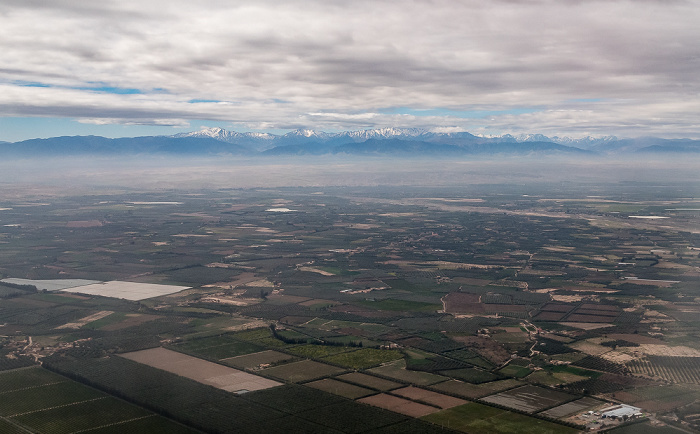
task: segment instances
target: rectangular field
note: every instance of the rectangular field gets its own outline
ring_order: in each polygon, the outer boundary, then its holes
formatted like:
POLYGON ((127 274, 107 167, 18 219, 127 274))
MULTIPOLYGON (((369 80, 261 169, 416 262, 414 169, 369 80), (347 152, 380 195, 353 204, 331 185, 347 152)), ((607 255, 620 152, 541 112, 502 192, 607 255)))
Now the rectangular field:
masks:
POLYGON ((141 408, 127 404, 120 400, 104 395, 103 397, 92 400, 75 403, 58 407, 48 407, 44 409, 11 417, 16 421, 40 432, 60 434, 90 429, 151 416, 151 412, 141 408))
POLYGON ((206 384, 231 392, 251 391, 265 389, 281 385, 281 383, 231 368, 163 348, 155 348, 123 354, 122 357, 176 374, 206 384))
POLYGON ((406 382, 418 385, 429 385, 438 383, 447 380, 447 377, 445 377, 427 372, 411 371, 405 369, 405 360, 399 360, 376 368, 370 369, 369 372, 406 382))
POLYGON ((351 399, 361 398, 376 393, 375 391, 359 386, 330 378, 329 378, 307 383, 304 385, 311 387, 351 399))
POLYGON ((357 349, 343 346, 334 346, 311 344, 304 344, 306 345, 301 345, 290 348, 286 351, 304 358, 320 359, 329 356, 345 352, 356 350, 357 349))
POLYGON ((479 384, 472 384, 454 380, 446 381, 430 387, 433 389, 469 398, 478 398, 509 389, 514 388, 522 384, 521 382, 514 379, 504 379, 506 380, 495 381, 479 384))
POLYGON ((377 395, 370 396, 366 398, 359 399, 358 402, 368 404, 412 417, 420 417, 437 412, 438 408, 415 402, 398 397, 382 393, 377 395))
POLYGON ((344 369, 322 363, 309 360, 303 360, 265 369, 262 372, 270 376, 292 382, 300 382, 317 379, 326 376, 334 375, 345 371, 344 369))
POLYGON ((264 348, 251 342, 235 342, 203 348, 191 351, 194 354, 206 358, 217 360, 225 359, 237 356, 259 352, 265 349, 264 348))
POLYGON ((541 413, 543 415, 555 418, 564 418, 574 414, 605 405, 606 403, 589 397, 585 397, 580 399, 557 406, 541 413))
POLYGON ((67 381, 65 377, 54 373, 45 369, 40 369, 37 367, 31 367, 4 371, 0 371, 0 391, 4 393, 23 389, 27 387, 31 387, 47 385, 59 383, 67 381))
POLYGON ((339 365, 354 369, 366 369, 387 362, 402 358, 402 354, 396 350, 386 350, 371 348, 363 348, 358 350, 327 356, 323 360, 339 365))
POLYGON ((443 427, 468 433, 499 433, 544 434, 574 434, 579 430, 554 423, 476 403, 469 403, 464 405, 445 410, 425 416, 422 419, 443 427))
POLYGON ((69 381, 65 381, 59 383, 49 384, 32 387, 32 386, 6 393, 2 393, 2 399, 0 399, 0 416, 11 417, 15 415, 37 411, 46 408, 57 407, 72 404, 78 402, 87 401, 102 398, 104 394, 75 382, 69 381))
POLYGON ((565 393, 530 385, 526 385, 521 387, 502 392, 482 398, 483 401, 500 405, 529 413, 533 413, 552 406, 571 400, 576 396, 565 393))
POLYGON ((184 286, 167 285, 117 281, 107 281, 109 282, 97 283, 64 289, 62 291, 66 292, 93 295, 137 301, 176 293, 186 289, 190 289, 190 287, 184 286))
POLYGON ((404 388, 393 391, 393 393, 412 400, 421 401, 443 409, 450 408, 468 403, 465 400, 446 395, 412 386, 409 386, 404 388))
POLYGON ((32 367, 0 372, 0 415, 5 419, 0 419, 0 432, 9 434, 29 432, 10 423, 15 422, 37 432, 51 434, 66 434, 84 430, 98 433, 147 432, 157 432, 177 434, 192 434, 198 432, 142 408, 135 406, 40 367, 32 367))
POLYGON ((238 368, 247 369, 256 369, 296 359, 296 357, 291 355, 272 350, 263 351, 219 360, 221 363, 238 368))
POLYGON ((342 380, 350 382, 377 390, 384 391, 395 389, 402 386, 402 384, 381 378, 357 372, 353 372, 345 374, 336 377, 342 380))

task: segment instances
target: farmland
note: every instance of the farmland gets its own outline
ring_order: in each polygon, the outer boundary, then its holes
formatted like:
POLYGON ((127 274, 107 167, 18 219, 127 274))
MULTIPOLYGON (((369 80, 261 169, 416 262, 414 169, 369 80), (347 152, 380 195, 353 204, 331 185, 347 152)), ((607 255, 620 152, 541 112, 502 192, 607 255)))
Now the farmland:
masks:
POLYGON ((191 433, 197 432, 173 421, 159 416, 148 410, 132 405, 89 387, 38 367, 26 368, 0 372, 0 388, 2 395, 0 406, 0 428, 3 432, 12 432, 23 433, 27 431, 16 426, 27 427, 40 433, 70 433, 79 430, 93 430, 97 432, 107 432, 111 429, 120 430, 151 430, 155 432, 191 433))
POLYGON ((529 413, 538 412, 545 408, 557 406, 567 401, 572 400, 575 396, 560 392, 549 390, 535 386, 527 385, 495 394, 482 399, 483 401, 492 403, 522 411, 529 413))
POLYGON ((482 432, 505 433, 513 432, 528 433, 575 433, 577 430, 541 420, 475 403, 470 403, 425 416, 423 419, 434 423, 446 428, 451 428, 463 432, 482 432))
POLYGON ((121 354, 125 358, 186 377, 228 391, 239 393, 243 391, 261 390, 280 385, 279 383, 247 373, 213 363, 163 348, 154 348, 121 354))
POLYGON ((173 430, 216 432, 281 432, 297 425, 310 432, 386 432, 447 430, 509 432, 565 432, 583 427, 582 413, 609 403, 635 404, 659 423, 695 423, 700 364, 700 307, 697 214, 672 211, 697 202, 687 184, 633 186, 592 183, 560 189, 545 185, 474 185, 469 188, 327 187, 322 188, 161 190, 157 191, 97 191, 90 195, 57 194, 22 199, 0 195, 0 256, 0 386, 0 393, 15 393, 18 399, 3 402, 2 416, 40 430, 60 430, 63 422, 88 427, 96 420, 47 409, 68 404, 98 414, 106 402, 117 408, 103 420, 143 430, 174 424, 173 430), (618 202, 625 209, 632 199, 639 215, 664 214, 668 220, 632 219, 609 209, 618 202), (16 391, 13 384, 15 372, 37 377, 41 388, 16 391), (52 384, 40 375, 71 378, 52 384), (80 226, 69 222, 101 221, 100 225, 80 226), (36 400, 46 407, 37 413, 31 406, 36 400), (233 412, 241 416, 232 421, 221 415, 233 412), (296 212, 267 212, 282 207, 296 212), (606 197, 600 203, 586 196, 606 197))

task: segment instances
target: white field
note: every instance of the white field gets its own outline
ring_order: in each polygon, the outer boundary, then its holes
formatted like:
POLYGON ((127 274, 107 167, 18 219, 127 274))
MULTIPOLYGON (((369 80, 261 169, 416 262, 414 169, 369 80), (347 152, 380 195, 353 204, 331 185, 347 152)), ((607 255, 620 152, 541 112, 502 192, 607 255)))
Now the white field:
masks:
POLYGON ((239 392, 261 390, 281 385, 281 383, 252 374, 187 355, 160 347, 123 354, 119 356, 144 364, 176 374, 206 384, 231 392, 239 392))
POLYGON ((670 217, 665 216, 629 216, 629 218, 644 219, 666 219, 670 217))
POLYGON ((267 212, 277 212, 281 213, 296 212, 297 210, 286 208, 270 208, 265 210, 267 212))
POLYGON ((36 286, 38 290, 57 291, 93 284, 100 283, 100 281, 80 279, 63 279, 41 280, 37 280, 17 278, 9 278, 0 280, 0 282, 4 282, 22 285, 32 285, 36 286))
POLYGON ((67 289, 63 290, 67 292, 116 298, 135 301, 172 294, 190 288, 186 286, 181 286, 141 283, 120 281, 109 281, 107 282, 99 283, 67 289))
POLYGON ((178 202, 158 201, 139 201, 135 202, 127 202, 134 205, 181 205, 182 203, 183 202, 178 202))

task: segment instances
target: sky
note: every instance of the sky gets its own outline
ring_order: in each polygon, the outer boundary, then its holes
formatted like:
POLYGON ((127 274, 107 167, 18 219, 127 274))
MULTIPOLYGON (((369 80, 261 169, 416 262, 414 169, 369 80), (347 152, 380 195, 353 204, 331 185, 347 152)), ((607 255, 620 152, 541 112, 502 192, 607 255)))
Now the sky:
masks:
POLYGON ((170 134, 216 126, 232 130, 280 133, 300 128, 333 131, 394 127, 415 127, 441 131, 464 131, 487 135, 539 133, 551 136, 700 137, 700 1, 686 0, 460 0, 352 0, 257 1, 181 0, 1 0, 0 5, 0 142, 42 137, 95 134, 110 137, 170 134))

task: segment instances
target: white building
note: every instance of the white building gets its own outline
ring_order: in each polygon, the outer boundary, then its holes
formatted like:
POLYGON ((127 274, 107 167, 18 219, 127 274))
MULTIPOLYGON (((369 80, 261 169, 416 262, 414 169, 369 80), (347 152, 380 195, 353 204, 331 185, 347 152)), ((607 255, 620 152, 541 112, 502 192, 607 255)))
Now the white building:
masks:
POLYGON ((641 408, 636 407, 624 404, 620 404, 602 409, 600 411, 603 418, 621 418, 625 416, 630 417, 636 417, 642 415, 641 408))

